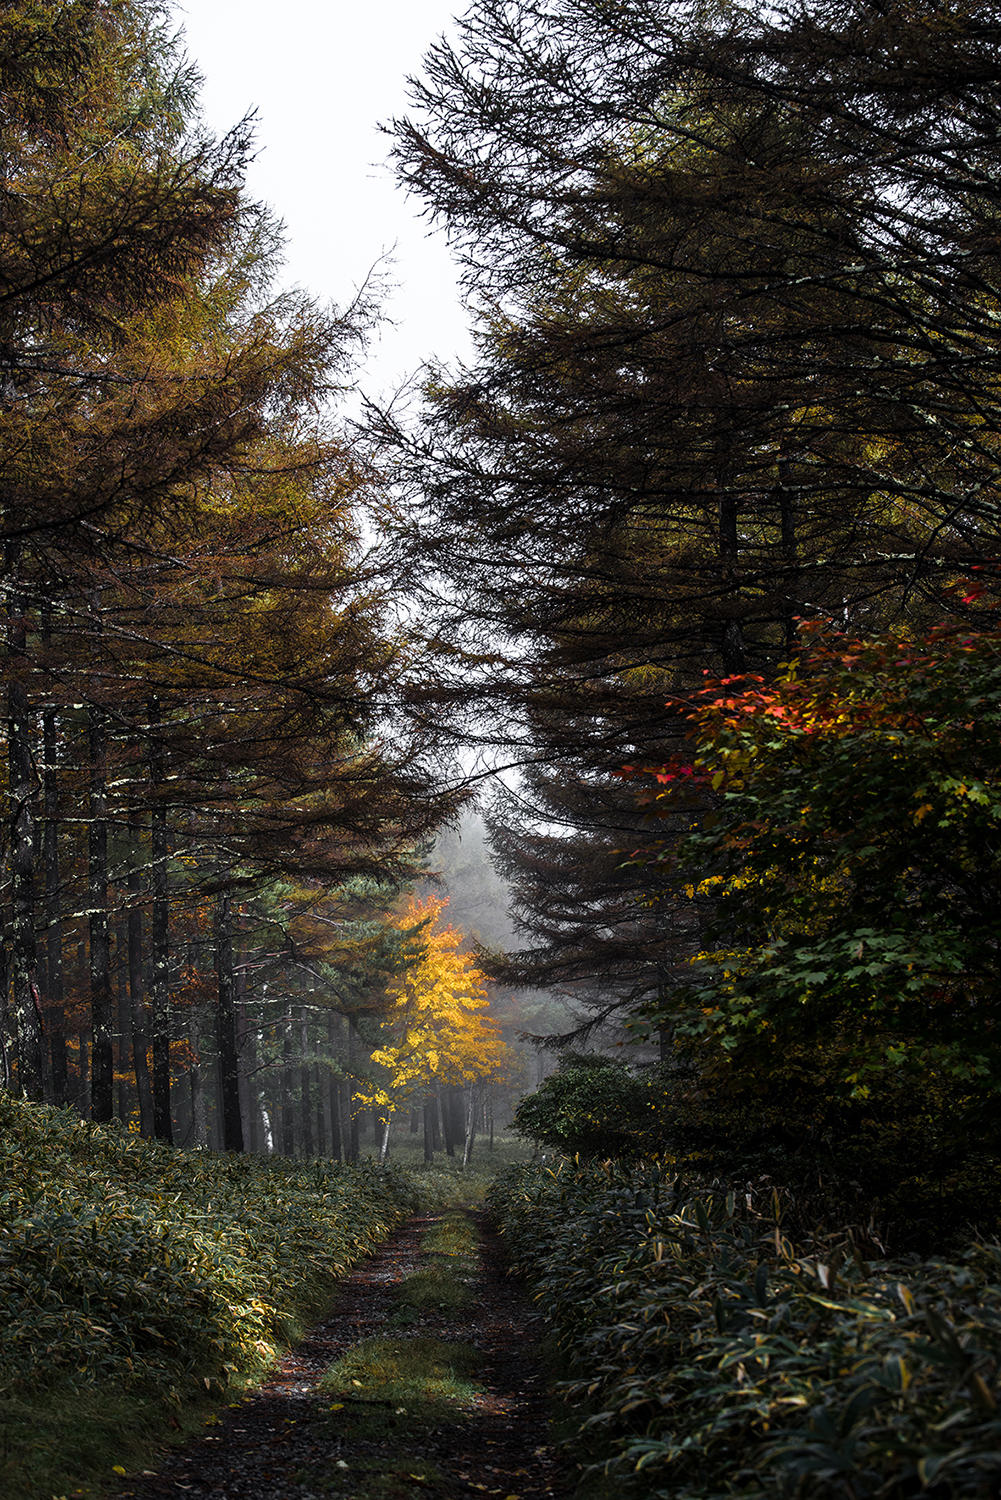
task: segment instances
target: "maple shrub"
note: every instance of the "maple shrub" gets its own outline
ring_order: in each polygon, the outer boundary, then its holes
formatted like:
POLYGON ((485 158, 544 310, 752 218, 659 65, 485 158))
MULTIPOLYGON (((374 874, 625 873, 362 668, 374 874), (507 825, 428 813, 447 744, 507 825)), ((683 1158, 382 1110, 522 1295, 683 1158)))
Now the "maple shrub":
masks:
POLYGON ((1001 1133, 1001 1040, 996 1012, 1001 872, 999 754, 1001 747, 1001 628, 951 623, 912 637, 892 633, 860 641, 804 626, 800 654, 769 683, 748 675, 709 683, 685 709, 695 732, 694 755, 651 772, 654 810, 664 816, 692 808, 691 831, 656 856, 700 912, 704 949, 693 958, 687 979, 652 1019, 702 1056, 718 1085, 731 1098, 759 1096, 797 1129, 828 1130, 840 1150, 847 1136, 876 1120, 886 1128, 869 1142, 884 1150, 893 1128, 906 1137, 912 1157, 934 1141, 939 1167, 968 1155, 971 1127, 983 1157, 997 1159, 1001 1133), (694 821, 696 805, 712 809, 694 821))

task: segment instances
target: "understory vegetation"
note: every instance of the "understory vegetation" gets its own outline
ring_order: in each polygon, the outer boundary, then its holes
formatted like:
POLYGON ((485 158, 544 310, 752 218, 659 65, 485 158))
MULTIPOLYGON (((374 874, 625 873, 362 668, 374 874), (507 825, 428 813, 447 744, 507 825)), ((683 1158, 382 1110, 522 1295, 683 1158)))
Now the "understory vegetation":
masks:
POLYGON ((423 1174, 421 1181, 393 1169, 181 1152, 110 1126, 90 1126, 72 1114, 0 1098, 0 1155, 3 1183, 0 1280, 5 1329, 0 1365, 4 1442, 0 1464, 0 1494, 49 1497, 76 1476, 110 1473, 152 1434, 181 1421, 193 1402, 219 1398, 257 1376, 330 1300, 336 1281, 423 1200, 440 1201, 447 1195, 446 1173, 423 1174))
POLYGON ((977 1244, 953 1261, 904 1257, 867 1262, 848 1236, 798 1249, 783 1234, 783 1200, 778 1192, 737 1191, 706 1180, 678 1178, 668 1160, 625 1164, 562 1160, 511 1169, 489 1195, 516 1270, 526 1278, 560 1352, 566 1378, 561 1392, 599 1493, 642 1495, 646 1500, 704 1500, 724 1496, 826 1497, 989 1496, 1001 1480, 1001 1418, 995 1393, 1001 1353, 1001 1249, 977 1244))

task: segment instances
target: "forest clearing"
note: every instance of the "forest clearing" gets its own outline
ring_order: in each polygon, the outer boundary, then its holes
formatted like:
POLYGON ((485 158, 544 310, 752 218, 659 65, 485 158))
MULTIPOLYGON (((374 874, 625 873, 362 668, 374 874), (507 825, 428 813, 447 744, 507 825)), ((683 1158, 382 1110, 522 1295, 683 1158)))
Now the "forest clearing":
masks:
MULTIPOLYGON (((451 255, 471 342, 462 356, 433 352, 391 393, 366 388, 362 362, 387 328, 386 266, 329 297, 286 281, 279 210, 249 190, 266 116, 209 126, 202 80, 170 0, 10 0, 0 8, 0 627, 0 1500, 155 1500, 161 1496, 471 1500, 994 1500, 1001 1478, 1001 11, 995 0, 471 0, 413 63, 402 106, 376 123, 395 182, 451 255)), ((243 31, 312 67, 329 6, 295 0, 267 34, 252 0, 243 31)), ((310 200, 336 210, 338 236, 364 232, 334 170, 350 145, 324 124, 310 200)), ((368 65, 346 11, 322 81, 331 104, 368 65)), ((388 44, 399 0, 373 0, 388 44)))

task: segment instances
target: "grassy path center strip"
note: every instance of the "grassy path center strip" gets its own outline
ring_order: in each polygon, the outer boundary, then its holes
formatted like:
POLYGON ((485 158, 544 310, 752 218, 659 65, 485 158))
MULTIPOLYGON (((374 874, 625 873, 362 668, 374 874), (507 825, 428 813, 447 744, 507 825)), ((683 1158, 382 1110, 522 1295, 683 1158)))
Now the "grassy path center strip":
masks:
POLYGON ((556 1500, 562 1495, 547 1429, 543 1378, 533 1370, 524 1335, 529 1309, 502 1272, 491 1237, 477 1214, 462 1210, 413 1220, 347 1281, 329 1319, 296 1348, 260 1390, 224 1413, 198 1442, 169 1459, 159 1474, 142 1476, 118 1490, 119 1500, 158 1500, 183 1493, 191 1500, 386 1500, 407 1500, 416 1496, 463 1500, 490 1495, 505 1500, 556 1500))

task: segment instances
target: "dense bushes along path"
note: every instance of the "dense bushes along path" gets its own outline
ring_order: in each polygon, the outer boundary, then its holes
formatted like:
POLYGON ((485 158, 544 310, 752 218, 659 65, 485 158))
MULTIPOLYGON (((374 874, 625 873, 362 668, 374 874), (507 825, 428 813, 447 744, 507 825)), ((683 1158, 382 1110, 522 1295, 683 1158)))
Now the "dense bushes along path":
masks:
POLYGON ((508 1500, 549 1500, 564 1494, 547 1440, 543 1383, 526 1354, 527 1304, 501 1271, 492 1237, 473 1215, 456 1213, 412 1219, 346 1280, 329 1315, 284 1359, 261 1388, 208 1421, 204 1436, 168 1458, 159 1472, 128 1477, 118 1493, 123 1500, 155 1500, 183 1496, 198 1500, 306 1500, 335 1495, 347 1500, 401 1500, 405 1497, 504 1497, 508 1500))

